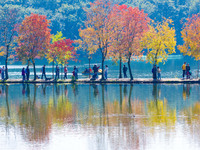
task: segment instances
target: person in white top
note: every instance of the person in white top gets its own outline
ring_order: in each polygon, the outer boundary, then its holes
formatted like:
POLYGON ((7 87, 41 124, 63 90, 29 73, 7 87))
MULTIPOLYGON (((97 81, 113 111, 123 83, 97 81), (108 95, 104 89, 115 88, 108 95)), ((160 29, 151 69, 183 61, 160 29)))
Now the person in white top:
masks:
POLYGON ((105 74, 105 79, 107 79, 108 71, 108 67, 109 66, 105 65, 104 76, 105 74))
POLYGON ((160 67, 157 67, 158 79, 161 80, 161 71, 160 67))

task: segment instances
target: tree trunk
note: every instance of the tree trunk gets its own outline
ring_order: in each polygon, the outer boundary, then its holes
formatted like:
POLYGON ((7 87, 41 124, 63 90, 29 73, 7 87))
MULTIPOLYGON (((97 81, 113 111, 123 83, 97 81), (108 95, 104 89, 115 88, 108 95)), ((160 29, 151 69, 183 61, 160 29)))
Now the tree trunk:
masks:
POLYGON ((102 76, 101 80, 102 80, 106 79, 104 77, 104 62, 105 58, 102 52, 102 76))
POLYGON ((120 59, 119 72, 119 78, 122 78, 122 70, 121 72, 122 66, 122 59, 120 55, 120 59))
POLYGON ((60 76, 61 74, 61 79, 63 79, 63 73, 64 73, 63 69, 63 65, 61 65, 61 72, 60 76))
POLYGON ((155 65, 156 70, 155 68, 155 72, 153 72, 153 79, 157 79, 157 66, 155 61, 155 64, 153 65, 153 69, 155 65))
POLYGON ((89 58, 89 79, 91 77, 90 72, 90 59, 92 58, 89 58))
POLYGON ((199 77, 199 59, 198 61, 198 67, 197 76, 197 80, 199 77))
POLYGON ((36 61, 32 60, 33 66, 34 76, 34 80, 36 80, 36 73, 35 62, 36 61))
POLYGON ((53 60, 52 69, 52 79, 54 79, 54 62, 53 60))
POLYGON ((7 45, 6 54, 5 67, 5 79, 7 80, 9 78, 8 75, 8 67, 7 69, 8 61, 8 57, 9 45, 7 45))
POLYGON ((130 60, 131 56, 129 56, 128 61, 128 65, 130 77, 131 80, 133 80, 133 77, 130 64, 130 60))

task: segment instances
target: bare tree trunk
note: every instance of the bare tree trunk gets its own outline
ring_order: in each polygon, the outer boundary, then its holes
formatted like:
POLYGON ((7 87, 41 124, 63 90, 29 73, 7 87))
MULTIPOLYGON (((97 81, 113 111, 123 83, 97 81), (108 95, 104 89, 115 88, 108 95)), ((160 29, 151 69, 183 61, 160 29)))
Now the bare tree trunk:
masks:
POLYGON ((36 80, 36 73, 35 62, 36 61, 32 60, 33 66, 34 76, 34 80, 36 80))
POLYGON ((61 79, 63 79, 63 75, 62 75, 64 71, 63 70, 63 65, 61 65, 61 72, 60 76, 61 74, 61 79))
POLYGON ((199 78, 199 59, 198 61, 198 69, 197 74, 197 78, 199 78))
POLYGON ((130 60, 131 56, 129 56, 128 60, 128 64, 129 72, 131 80, 133 80, 133 77, 130 64, 130 60))
POLYGON ((121 72, 122 66, 122 59, 120 55, 120 59, 119 72, 119 78, 122 78, 122 70, 121 72))
POLYGON ((52 69, 52 79, 54 79, 54 62, 53 60, 52 69))
POLYGON ((104 77, 104 62, 105 58, 103 52, 102 55, 102 76, 101 80, 102 80, 106 79, 104 77))
POLYGON ((5 75, 6 79, 5 77, 6 81, 9 77, 8 76, 8 66, 7 68, 8 62, 8 56, 9 46, 8 44, 6 50, 6 54, 5 67, 5 75))
POLYGON ((92 58, 89 58, 89 79, 91 77, 90 72, 90 59, 92 58))

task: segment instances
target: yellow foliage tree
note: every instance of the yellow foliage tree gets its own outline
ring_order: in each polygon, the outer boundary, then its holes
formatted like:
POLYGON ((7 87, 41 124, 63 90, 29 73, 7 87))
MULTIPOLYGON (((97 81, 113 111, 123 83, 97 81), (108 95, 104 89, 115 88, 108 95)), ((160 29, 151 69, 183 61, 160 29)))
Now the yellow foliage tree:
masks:
POLYGON ((175 35, 175 29, 169 26, 170 25, 172 24, 172 20, 170 19, 166 19, 161 23, 157 23, 156 25, 153 21, 151 25, 149 25, 149 29, 144 35, 141 42, 145 49, 148 49, 147 57, 147 61, 151 63, 152 64, 157 65, 161 62, 165 62, 167 59, 169 54, 175 53, 176 40, 175 35))

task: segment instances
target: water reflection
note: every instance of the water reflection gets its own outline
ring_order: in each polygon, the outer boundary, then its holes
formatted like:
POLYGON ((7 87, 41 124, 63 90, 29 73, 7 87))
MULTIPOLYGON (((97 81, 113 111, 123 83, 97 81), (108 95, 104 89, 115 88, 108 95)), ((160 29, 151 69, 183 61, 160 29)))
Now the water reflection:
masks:
MULTIPOLYGON (((0 130, 6 129, 7 133, 5 139, 8 143, 11 136, 11 131, 15 130, 20 133, 15 143, 19 142, 23 143, 19 149, 24 148, 26 144, 33 145, 39 143, 46 143, 40 148, 46 148, 53 144, 59 143, 56 140, 57 135, 62 135, 63 138, 70 138, 76 139, 77 136, 87 137, 84 144, 89 147, 85 149, 152 149, 152 145, 161 143, 165 150, 170 140, 175 140, 175 135, 179 136, 180 133, 187 135, 180 138, 184 141, 192 135, 197 139, 199 138, 197 130, 199 131, 200 127, 200 105, 198 91, 199 93, 199 85, 192 85, 188 84, 180 85, 162 85, 158 84, 148 85, 110 84, 112 85, 96 84, 85 85, 73 84, 16 84, 14 85, 0 84, 0 130)), ((183 144, 189 144, 193 149, 198 148, 188 142, 183 144)), ((10 147, 5 145, 5 149, 10 147)))

